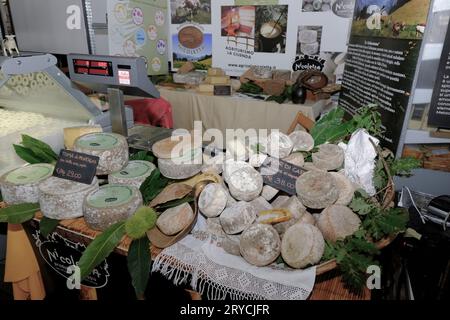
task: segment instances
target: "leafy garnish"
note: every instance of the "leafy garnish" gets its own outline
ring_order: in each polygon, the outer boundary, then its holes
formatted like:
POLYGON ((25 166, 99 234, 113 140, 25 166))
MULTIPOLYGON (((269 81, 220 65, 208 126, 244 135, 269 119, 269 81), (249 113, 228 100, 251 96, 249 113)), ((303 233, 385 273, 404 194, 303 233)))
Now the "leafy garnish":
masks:
POLYGON ((132 280, 132 284, 135 290, 137 298, 143 298, 144 293, 147 286, 150 274, 151 265, 150 244, 149 240, 146 236, 137 240, 132 241, 131 245, 130 245, 127 257, 127 264, 130 276, 132 280))
POLYGON ((5 208, 0 208, 0 223, 5 222, 13 224, 20 224, 30 220, 35 216, 35 214, 40 208, 39 204, 35 203, 25 203, 21 204, 11 205, 5 208))
POLYGON ((153 154, 151 152, 147 151, 139 151, 135 153, 131 155, 130 155, 129 159, 130 161, 137 160, 152 162, 154 162, 155 158, 153 154))
POLYGON ((142 194, 144 204, 146 205, 152 201, 168 184, 170 180, 161 175, 159 169, 154 169, 150 176, 144 181, 140 187, 140 190, 142 194))
POLYGON ((27 162, 31 164, 42 163, 49 163, 53 164, 56 163, 58 156, 51 148, 48 144, 32 137, 24 134, 23 133, 22 138, 21 145, 13 145, 16 153, 20 158, 27 162))

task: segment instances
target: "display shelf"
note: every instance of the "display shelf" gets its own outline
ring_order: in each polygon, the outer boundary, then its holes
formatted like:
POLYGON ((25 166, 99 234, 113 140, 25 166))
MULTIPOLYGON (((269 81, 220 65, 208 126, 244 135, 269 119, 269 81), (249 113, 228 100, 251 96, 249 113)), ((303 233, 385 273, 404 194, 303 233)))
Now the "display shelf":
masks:
POLYGON ((401 190, 405 186, 415 191, 434 195, 436 196, 446 194, 450 194, 450 183, 447 181, 450 181, 450 172, 446 172, 421 168, 413 170, 413 176, 409 177, 394 177, 394 183, 397 191, 401 190), (448 183, 442 183, 444 181, 448 183))
POLYGON ((446 144, 450 143, 450 139, 442 138, 438 138, 430 136, 430 131, 422 130, 416 130, 408 129, 406 135, 405 140, 405 144, 446 144))

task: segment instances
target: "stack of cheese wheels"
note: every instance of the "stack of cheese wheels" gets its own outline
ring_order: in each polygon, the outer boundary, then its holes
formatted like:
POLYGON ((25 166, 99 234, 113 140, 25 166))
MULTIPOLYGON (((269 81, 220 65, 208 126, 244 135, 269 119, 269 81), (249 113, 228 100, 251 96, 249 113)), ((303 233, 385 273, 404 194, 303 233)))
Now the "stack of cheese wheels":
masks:
POLYGON ((235 199, 245 201, 251 201, 257 198, 261 194, 263 186, 263 179, 260 173, 251 167, 246 167, 235 171, 231 175, 228 182, 228 186, 231 194, 235 199))
POLYGON ((254 224, 247 228, 242 234, 240 238, 240 252, 244 259, 255 266, 265 266, 270 264, 275 261, 280 254, 281 250, 281 240, 276 230, 271 225, 263 224, 254 224))
POLYGON ((201 171, 203 162, 203 155, 201 145, 197 146, 190 135, 179 135, 170 137, 157 142, 152 147, 152 151, 158 159, 158 167, 162 175, 171 179, 187 179, 197 174, 201 171))
POLYGON ((18 168, 4 174, 0 179, 0 185, 1 193, 5 202, 10 205, 25 203, 38 203, 39 199, 39 184, 51 177, 54 169, 53 165, 47 164, 33 164, 18 168))
POLYGON ((108 182, 111 184, 117 184, 133 186, 139 188, 144 181, 149 177, 156 167, 153 163, 146 161, 139 160, 135 160, 129 162, 126 166, 119 171, 113 173, 108 176, 108 182))
POLYGON ((97 178, 94 178, 91 184, 85 184, 56 177, 50 177, 39 185, 40 198, 39 200, 40 208, 44 216, 49 218, 58 220, 71 219, 83 216, 83 208, 82 206, 84 198, 87 194, 98 189, 99 187, 97 178))
POLYGON ((118 134, 110 133, 89 133, 82 136, 77 139, 74 144, 74 151, 100 157, 97 169, 97 175, 106 175, 120 170, 127 165, 129 159, 128 144, 126 138, 118 134))
POLYGON ((322 209, 335 203, 339 195, 334 178, 331 174, 321 171, 313 170, 304 173, 296 180, 296 191, 302 203, 309 208, 318 209, 322 209))
POLYGON ((319 146, 319 151, 312 154, 312 158, 314 166, 320 169, 329 171, 338 169, 342 167, 344 160, 344 152, 342 148, 336 145, 332 144, 324 144, 319 146))
POLYGON ((101 231, 118 222, 123 221, 132 216, 143 203, 142 195, 136 187, 121 185, 108 184, 102 186, 97 190, 90 192, 85 198, 83 204, 84 219, 88 225, 93 229, 101 231))
POLYGON ((325 242, 321 232, 314 226, 310 224, 298 223, 290 227, 285 233, 282 239, 281 246, 281 255, 286 263, 293 268, 303 268, 309 265, 313 265, 319 262, 324 252, 325 242))
POLYGON ((318 219, 317 224, 325 239, 334 242, 340 239, 344 239, 344 238, 353 234, 358 230, 361 224, 361 220, 352 210, 345 206, 341 205, 333 205, 323 210, 318 219))

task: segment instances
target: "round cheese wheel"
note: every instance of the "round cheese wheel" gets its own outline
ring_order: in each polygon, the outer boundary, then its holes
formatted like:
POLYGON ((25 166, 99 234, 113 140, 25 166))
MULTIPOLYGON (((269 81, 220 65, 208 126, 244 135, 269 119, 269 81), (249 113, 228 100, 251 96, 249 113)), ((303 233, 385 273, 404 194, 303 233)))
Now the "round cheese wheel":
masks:
POLYGON ((159 141, 153 144, 152 149, 153 154, 158 158, 167 159, 178 158, 190 153, 191 149, 199 149, 194 147, 193 136, 184 134, 179 135, 172 135, 172 136, 159 141))
POLYGON ((153 163, 147 161, 135 160, 129 162, 126 166, 119 171, 113 173, 108 176, 108 180, 109 184, 117 184, 133 186, 139 188, 141 185, 151 174, 156 167, 153 163))
POLYGON ((253 224, 243 232, 240 238, 240 252, 244 259, 251 264, 257 266, 265 266, 270 264, 276 260, 280 254, 281 250, 281 240, 276 230, 271 225, 263 224, 253 224))
POLYGON ((58 220, 71 219, 83 216, 83 201, 86 195, 94 191, 98 190, 99 186, 98 181, 95 177, 90 185, 55 177, 50 177, 39 185, 40 198, 39 201, 41 211, 43 215, 49 218, 58 220))
POLYGON ((53 165, 47 164, 32 164, 9 171, 0 177, 0 188, 3 199, 7 204, 11 205, 25 203, 39 203, 39 184, 52 176, 54 168, 53 165))
POLYGON ((243 201, 240 201, 233 204, 224 210, 220 216, 220 220, 222 227, 227 234, 236 234, 241 232, 248 227, 255 221, 257 214, 255 208, 248 203, 243 201))
POLYGON ((201 149, 194 149, 196 150, 191 150, 190 154, 187 154, 181 157, 177 158, 168 159, 158 158, 158 167, 162 175, 168 178, 177 180, 178 179, 186 179, 192 177, 200 172, 202 167, 202 153, 201 149))
POLYGON ((170 208, 163 212, 159 217, 157 221, 157 226, 161 231, 163 233, 167 235, 175 235, 181 231, 191 223, 194 218, 194 214, 192 208, 188 203, 185 203, 176 207, 170 208))
POLYGON ((234 172, 240 169, 245 168, 253 168, 249 163, 242 161, 236 161, 232 159, 229 159, 225 161, 223 169, 223 177, 224 181, 228 183, 231 176, 234 172))
POLYGON ((226 156, 222 153, 213 156, 209 155, 211 154, 203 153, 203 165, 201 170, 203 173, 208 172, 214 172, 220 175, 223 171, 223 164, 225 157, 226 156))
POLYGON ((230 176, 228 183, 229 189, 231 194, 235 199, 245 201, 251 201, 257 198, 261 194, 263 186, 263 179, 260 173, 251 167, 249 168, 243 168, 236 171, 230 176))
POLYGON ((294 153, 293 153, 287 157, 282 160, 285 161, 289 163, 299 167, 303 167, 305 163, 304 160, 304 158, 302 154, 298 152, 294 153))
MULTIPOLYGON (((312 136, 308 133, 304 131, 293 131, 289 136, 293 143, 293 152, 300 151, 309 151, 313 149, 314 147, 314 140, 312 136)), ((307 31, 311 31, 313 30, 309 30, 307 31)))
POLYGON ((269 136, 268 143, 268 153, 271 157, 282 159, 290 155, 292 151, 293 147, 293 143, 289 137, 289 136, 278 131, 271 132, 269 136))
POLYGON ((353 183, 343 174, 336 172, 330 172, 330 173, 335 179, 336 185, 338 189, 339 195, 337 200, 334 204, 342 205, 346 206, 347 205, 352 201, 354 194, 355 189, 353 183))
POLYGON ((304 173, 296 180, 296 189, 298 197, 305 206, 315 209, 322 209, 335 203, 339 194, 333 176, 326 172, 313 170, 304 173))
POLYGON ((205 216, 210 218, 219 216, 225 208, 228 201, 228 197, 226 192, 222 185, 218 183, 211 183, 206 186, 201 193, 199 197, 198 203, 199 209, 205 216))
POLYGON ((110 133, 89 133, 78 138, 74 144, 74 151, 100 157, 97 169, 97 175, 106 175, 120 170, 127 165, 129 159, 128 144, 126 138, 118 134, 110 133))
POLYGON ((241 256, 240 249, 240 239, 241 235, 226 235, 220 238, 219 244, 223 249, 226 252, 233 255, 237 256, 241 256))
POLYGON ((134 214, 143 204, 142 196, 139 190, 135 187, 123 185, 108 184, 102 186, 97 190, 90 192, 85 198, 83 205, 84 218, 89 227, 96 230, 102 231, 116 223, 125 220, 134 214))
POLYGON ((281 244, 281 255, 286 263, 293 268, 303 268, 309 265, 313 265, 319 262, 324 252, 325 242, 323 237, 318 228, 310 224, 294 224, 284 234, 281 244))
POLYGON ((317 168, 330 171, 330 170, 334 170, 338 169, 343 166, 344 158, 344 152, 342 148, 336 145, 332 144, 324 144, 319 146, 319 151, 312 154, 313 163, 317 168))
POLYGON ((318 220, 317 225, 321 231, 325 239, 333 242, 351 235, 357 231, 361 225, 361 221, 359 217, 352 210, 345 206, 341 205, 332 205, 322 211, 318 220))

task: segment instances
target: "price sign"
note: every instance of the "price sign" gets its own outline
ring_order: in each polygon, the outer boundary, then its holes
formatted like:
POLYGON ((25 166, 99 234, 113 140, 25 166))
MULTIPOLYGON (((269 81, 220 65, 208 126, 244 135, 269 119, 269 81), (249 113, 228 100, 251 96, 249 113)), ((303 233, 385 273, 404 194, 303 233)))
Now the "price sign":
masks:
POLYGON ((53 173, 53 177, 54 176, 64 179, 78 182, 86 184, 91 184, 96 174, 97 166, 99 161, 99 157, 62 149, 61 151, 53 173))
POLYGON ((262 175, 264 183, 273 187, 276 189, 283 191, 291 195, 296 195, 296 190, 295 186, 297 178, 305 171, 299 167, 282 160, 270 157, 269 156, 263 164, 260 171, 262 175))

